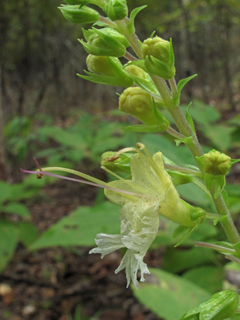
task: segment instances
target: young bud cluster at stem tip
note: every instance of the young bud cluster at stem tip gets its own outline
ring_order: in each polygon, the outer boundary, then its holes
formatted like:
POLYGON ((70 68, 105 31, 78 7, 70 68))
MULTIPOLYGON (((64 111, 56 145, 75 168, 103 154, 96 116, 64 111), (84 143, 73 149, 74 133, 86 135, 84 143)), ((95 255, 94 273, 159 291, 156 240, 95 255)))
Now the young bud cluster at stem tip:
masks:
MULTIPOLYGON (((139 87, 131 87, 124 90, 119 99, 119 110, 135 117, 145 124, 150 126, 153 125, 158 125, 162 126, 162 131, 167 130, 169 124, 168 120, 161 116, 161 121, 157 117, 154 108, 154 104, 151 95, 144 90, 139 87)), ((160 117, 160 113, 159 114, 160 117)))
POLYGON ((217 293, 212 296, 208 301, 201 304, 197 307, 192 309, 185 314, 180 320, 224 320, 232 317, 236 314, 238 307, 238 293, 234 291, 230 290, 226 290, 217 293))
POLYGON ((211 151, 207 153, 200 157, 196 157, 199 165, 203 172, 206 173, 217 176, 220 175, 227 175, 231 167, 231 158, 225 154, 215 150, 211 150, 211 151))
POLYGON ((109 0, 105 6, 104 6, 103 10, 106 14, 112 21, 121 20, 125 18, 128 14, 128 9, 126 0, 109 0))
POLYGON ((58 8, 60 9, 64 17, 69 21, 75 23, 83 24, 94 23, 99 20, 99 14, 97 11, 85 6, 80 7, 80 5, 62 5, 62 6, 58 8))
POLYGON ((167 80, 174 78, 175 74, 174 59, 173 49, 172 46, 172 42, 167 41, 157 36, 153 38, 149 38, 144 41, 141 47, 141 49, 147 70, 151 73, 159 76, 167 80))
POLYGON ((121 57, 125 55, 126 49, 129 45, 129 44, 125 37, 116 31, 111 28, 105 28, 99 29, 93 28, 89 30, 82 30, 87 43, 82 40, 79 40, 82 45, 83 45, 85 50, 90 54, 102 56, 106 56, 121 57))

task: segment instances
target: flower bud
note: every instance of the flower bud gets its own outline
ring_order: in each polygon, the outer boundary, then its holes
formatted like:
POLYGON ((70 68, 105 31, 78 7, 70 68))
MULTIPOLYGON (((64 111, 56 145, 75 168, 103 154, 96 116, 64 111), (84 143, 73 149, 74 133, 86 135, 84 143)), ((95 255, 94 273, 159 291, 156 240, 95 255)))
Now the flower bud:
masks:
POLYGON ((133 85, 134 81, 131 76, 122 67, 122 65, 118 58, 113 57, 101 56, 97 56, 89 54, 86 61, 88 69, 93 73, 85 71, 89 77, 78 75, 83 78, 93 82, 98 83, 109 85, 125 87, 130 87, 133 85))
POLYGON ((96 56, 89 54, 86 60, 86 63, 89 71, 100 74, 113 77, 117 76, 118 70, 119 68, 122 69, 122 66, 118 58, 102 56, 96 56))
POLYGON ((170 123, 163 117, 161 117, 161 124, 158 119, 154 111, 154 106, 153 101, 151 95, 144 90, 138 87, 132 87, 126 89, 121 95, 119 99, 119 108, 120 110, 137 118, 142 122, 147 125, 151 126, 152 125, 159 125, 159 124, 163 126, 163 131, 167 129, 170 123))
MULTIPOLYGON (((79 5, 77 4, 85 5, 86 3, 86 0, 64 0, 64 2, 70 5, 79 5)), ((87 1, 87 3, 89 3, 99 6, 101 9, 104 5, 104 0, 91 0, 87 1)))
POLYGON ((200 157, 196 157, 197 160, 200 167, 204 173, 207 173, 216 176, 223 175, 227 175, 231 167, 231 158, 223 153, 220 152, 215 150, 211 150, 211 151, 207 153, 200 157))
POLYGON ((126 0, 109 0, 103 9, 104 11, 107 15, 112 21, 121 20, 125 18, 128 14, 128 9, 126 0))
POLYGON ((133 65, 127 65, 125 68, 126 71, 131 74, 140 78, 145 79, 145 73, 143 69, 137 66, 133 65))
POLYGON ((126 47, 130 45, 129 44, 125 37, 116 31, 110 28, 96 29, 94 28, 90 30, 83 30, 87 42, 86 44, 83 40, 79 40, 84 47, 86 51, 90 54, 102 56, 107 56, 120 57, 124 56, 126 51, 126 47))
POLYGON ((155 37, 146 39, 143 43, 141 48, 143 56, 145 60, 145 65, 148 71, 153 74, 161 77, 165 79, 171 79, 175 76, 174 57, 172 46, 172 42, 166 41, 161 38, 157 36, 155 37))
POLYGON ((180 320, 200 320, 198 319, 205 320, 222 320, 233 317, 236 313, 238 308, 238 296, 237 292, 230 290, 226 290, 217 293, 212 296, 208 301, 201 304, 197 307, 192 309, 183 316, 180 320))
POLYGON ((79 23, 84 24, 89 23, 93 23, 99 20, 99 13, 96 11, 86 6, 79 7, 81 6, 77 5, 64 5, 61 7, 59 7, 64 17, 69 21, 75 23, 79 23))

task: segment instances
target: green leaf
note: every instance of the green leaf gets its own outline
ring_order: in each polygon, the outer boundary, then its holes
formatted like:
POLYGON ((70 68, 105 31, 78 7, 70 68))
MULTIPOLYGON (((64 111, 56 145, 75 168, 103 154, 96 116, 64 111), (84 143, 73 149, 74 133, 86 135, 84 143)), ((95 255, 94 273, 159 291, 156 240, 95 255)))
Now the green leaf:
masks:
POLYGON ((70 246, 92 246, 95 244, 94 240, 97 233, 112 233, 114 234, 119 233, 119 207, 109 202, 105 202, 94 207, 80 207, 67 217, 62 218, 60 221, 48 229, 30 248, 33 250, 55 246, 61 246, 65 247, 70 246))
POLYGON ((216 176, 206 173, 204 175, 204 180, 206 184, 206 186, 210 191, 213 187, 214 189, 214 198, 216 199, 222 192, 225 186, 226 182, 225 176, 222 175, 216 176))
POLYGON ((31 217, 30 213, 28 209, 25 205, 18 203, 10 203, 4 206, 0 207, 0 211, 5 213, 9 213, 17 215, 22 217, 29 218, 31 217))
POLYGON ((12 223, 6 220, 1 220, 0 223, 0 272, 2 272, 12 257, 14 253, 17 244, 18 238, 18 231, 15 225, 12 223))
POLYGON ((192 145, 193 143, 193 137, 186 137, 182 139, 177 139, 175 140, 176 144, 176 146, 178 146, 182 143, 183 143, 188 146, 192 145))
POLYGON ((218 291, 222 290, 225 273, 223 269, 221 268, 214 267, 210 266, 202 266, 204 267, 200 267, 192 269, 188 271, 183 274, 183 278, 194 283, 198 286, 207 291, 213 294, 217 292, 218 291))
POLYGON ((209 250, 208 248, 204 248, 196 247, 197 248, 192 248, 187 250, 181 251, 183 250, 177 250, 173 248, 169 248, 164 255, 163 269, 175 273, 181 272, 188 269, 204 264, 207 262, 215 260, 216 254, 213 250, 209 250))
POLYGON ((190 76, 190 77, 180 80, 177 85, 178 93, 180 94, 185 85, 192 79, 196 77, 198 75, 197 74, 190 76))
POLYGON ((20 241, 27 247, 28 247, 37 240, 37 239, 39 235, 38 229, 31 223, 27 222, 20 222, 18 226, 19 238, 20 241))
POLYGON ((0 204, 9 199, 10 195, 10 186, 7 182, 3 181, 0 181, 0 191, 1 189, 0 196, 0 204))
POLYGON ((166 320, 174 320, 178 319, 185 313, 190 309, 197 306, 201 303, 209 299, 211 295, 206 291, 192 283, 175 275, 169 273, 161 270, 154 269, 150 269, 151 275, 146 277, 150 283, 144 283, 139 285, 139 289, 136 289, 132 286, 133 293, 139 300, 142 303, 155 313, 160 317, 166 320))
POLYGON ((127 28, 130 34, 134 34, 135 32, 134 22, 135 18, 140 11, 147 7, 147 5, 143 5, 145 6, 138 7, 132 10, 131 14, 130 15, 129 24, 128 22, 127 28))

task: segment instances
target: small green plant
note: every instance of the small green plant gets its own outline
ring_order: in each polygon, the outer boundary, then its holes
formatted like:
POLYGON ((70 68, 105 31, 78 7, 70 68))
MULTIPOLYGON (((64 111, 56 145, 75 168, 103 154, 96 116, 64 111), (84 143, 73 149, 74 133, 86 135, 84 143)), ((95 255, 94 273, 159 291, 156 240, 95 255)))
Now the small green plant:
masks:
MULTIPOLYGON (((102 257, 120 248, 125 248, 125 254, 116 272, 125 270, 128 286, 133 283, 134 294, 145 304, 160 316, 168 320, 179 319, 223 320, 232 317, 237 320, 238 294, 233 290, 222 290, 221 284, 215 280, 213 286, 208 285, 208 280, 212 277, 218 278, 216 269, 202 269, 210 261, 217 261, 216 254, 219 253, 239 264, 240 260, 240 236, 235 226, 230 211, 237 198, 230 186, 226 186, 226 176, 234 164, 239 161, 223 153, 230 148, 231 135, 235 136, 238 130, 236 126, 231 128, 221 123, 213 128, 212 124, 219 119, 219 112, 195 102, 193 107, 180 107, 181 93, 184 87, 195 75, 181 80, 176 84, 173 45, 173 40, 167 41, 153 34, 143 42, 139 40, 135 31, 135 18, 146 6, 135 8, 128 17, 128 8, 126 0, 70 0, 59 8, 66 19, 75 23, 94 24, 93 28, 83 31, 85 41, 81 39, 80 42, 88 53, 87 61, 88 71, 79 77, 96 83, 118 86, 125 88, 119 99, 119 109, 141 121, 142 124, 125 127, 125 131, 144 133, 141 142, 137 142, 137 147, 130 146, 123 148, 116 152, 110 150, 102 156, 102 168, 117 179, 108 183, 72 169, 60 167, 38 167, 37 171, 22 171, 36 174, 40 177, 50 176, 93 185, 104 189, 105 195, 112 203, 97 204, 95 208, 81 208, 52 227, 38 240, 30 248, 35 249, 52 245, 93 244, 90 238, 97 227, 96 246, 90 253, 100 253, 102 257), (163 239, 168 246, 163 267, 166 271, 149 269, 143 259, 150 247, 158 247, 163 239), (203 136, 211 139, 207 148, 200 145, 197 134, 197 127, 203 136), (170 249, 174 242, 175 246, 194 244, 197 246, 183 252, 170 249), (138 271, 140 271, 140 282, 144 282, 147 274, 153 273, 154 284, 138 284, 138 271), (116 205, 121 206, 120 225, 116 226, 117 213, 113 212, 116 205), (80 179, 61 176, 51 172, 65 172, 82 178, 80 179), (204 287, 196 280, 205 271, 206 276, 204 287), (226 236, 224 240, 218 229, 217 225, 221 225, 226 236), (160 223, 164 223, 165 233, 159 232, 160 223), (174 273, 187 271, 182 279, 174 273), (193 196, 194 190, 202 195, 196 199, 193 196), (107 16, 102 16, 96 8, 100 8, 107 16), (126 58, 126 64, 121 63, 119 58, 126 58), (79 237, 79 230, 86 233, 79 237), (191 274, 188 268, 195 268, 191 274), (198 206, 192 205, 195 199, 198 206), (194 125, 195 118, 199 126, 194 125), (203 113, 204 107, 208 114, 203 113), (165 136, 158 135, 165 132, 165 136), (177 146, 173 147, 173 140, 177 146)), ((111 149, 106 139, 105 146, 111 149)))

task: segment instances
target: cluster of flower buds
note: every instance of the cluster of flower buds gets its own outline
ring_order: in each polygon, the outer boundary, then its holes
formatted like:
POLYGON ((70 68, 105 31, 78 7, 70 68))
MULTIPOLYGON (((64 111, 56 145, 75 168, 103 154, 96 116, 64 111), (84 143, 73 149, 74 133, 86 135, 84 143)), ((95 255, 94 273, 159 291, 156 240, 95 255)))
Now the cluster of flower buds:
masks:
POLYGON ((169 123, 160 113, 156 107, 163 107, 164 103, 149 74, 157 75, 165 79, 171 79, 175 76, 174 59, 172 46, 172 42, 166 41, 158 37, 150 38, 139 44, 141 48, 142 56, 144 60, 139 60, 143 65, 126 64, 124 67, 118 58, 124 57, 127 49, 130 45, 125 33, 118 26, 117 21, 124 20, 128 30, 132 29, 135 15, 144 7, 137 8, 135 13, 132 12, 130 19, 125 20, 128 14, 128 9, 126 0, 90 0, 86 2, 85 0, 66 0, 67 5, 62 5, 60 9, 66 19, 72 22, 84 24, 95 23, 100 19, 99 13, 87 5, 92 4, 101 8, 103 12, 107 15, 109 24, 105 23, 100 24, 101 28, 82 29, 85 40, 79 40, 88 54, 86 62, 89 71, 85 71, 86 75, 79 75, 79 76, 92 82, 109 85, 119 86, 127 88, 120 97, 119 102, 119 109, 124 112, 133 116, 140 120, 145 126, 157 126, 156 131, 161 132, 165 131, 169 127, 169 123), (134 83, 137 87, 133 87, 134 83))

